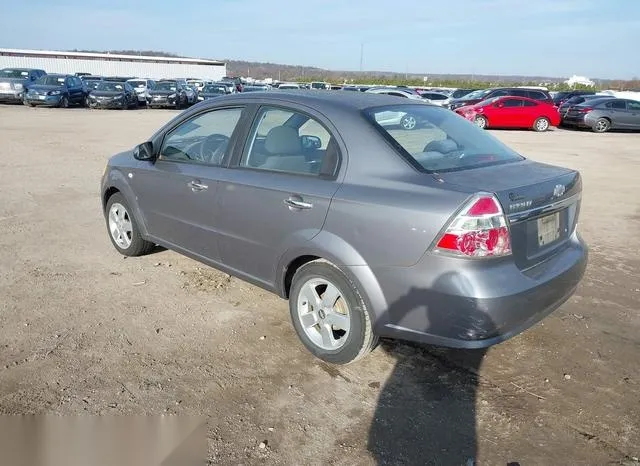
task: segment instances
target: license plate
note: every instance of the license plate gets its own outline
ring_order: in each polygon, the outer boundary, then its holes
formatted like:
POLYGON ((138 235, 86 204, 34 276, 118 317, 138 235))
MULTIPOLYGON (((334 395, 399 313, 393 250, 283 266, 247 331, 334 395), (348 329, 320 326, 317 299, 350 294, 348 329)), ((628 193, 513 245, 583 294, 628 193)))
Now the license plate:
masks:
POLYGON ((42 95, 38 96, 38 99, 41 100, 45 100, 46 98, 46 96, 42 95))
POLYGON ((557 240, 560 235, 560 213, 556 211, 556 213, 537 219, 538 245, 540 246, 545 246, 557 240))

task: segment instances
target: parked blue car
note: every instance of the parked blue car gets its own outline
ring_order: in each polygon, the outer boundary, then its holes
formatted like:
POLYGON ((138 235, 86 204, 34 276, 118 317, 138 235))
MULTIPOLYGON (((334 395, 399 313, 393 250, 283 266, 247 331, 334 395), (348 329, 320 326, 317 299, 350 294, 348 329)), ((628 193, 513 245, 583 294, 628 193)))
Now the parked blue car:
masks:
POLYGON ((15 103, 22 103, 24 95, 30 84, 42 76, 46 75, 45 70, 21 68, 5 68, 0 70, 0 102, 15 103))
POLYGON ((29 88, 24 98, 24 104, 32 107, 38 105, 43 106, 67 108, 72 105, 87 106, 87 102, 88 90, 79 77, 73 75, 53 74, 49 74, 38 79, 29 88))

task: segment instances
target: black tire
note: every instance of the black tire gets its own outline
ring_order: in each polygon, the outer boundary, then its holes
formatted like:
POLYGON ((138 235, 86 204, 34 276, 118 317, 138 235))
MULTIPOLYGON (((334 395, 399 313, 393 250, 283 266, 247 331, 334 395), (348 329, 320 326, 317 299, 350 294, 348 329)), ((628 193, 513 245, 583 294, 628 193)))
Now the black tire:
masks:
POLYGON ((62 96, 59 103, 59 107, 61 108, 65 108, 65 109, 69 107, 69 100, 66 96, 62 96))
POLYGON ((409 114, 405 114, 401 119, 400 122, 400 126, 405 130, 415 130, 418 126, 417 118, 413 115, 409 114))
POLYGON ((481 129, 485 129, 488 128, 488 122, 487 118, 481 115, 477 115, 474 120, 474 124, 481 129))
POLYGON ((82 100, 81 107, 86 108, 90 108, 90 100, 87 94, 82 100))
POLYGON ((142 238, 140 234, 137 222, 127 201, 121 193, 115 193, 107 200, 106 213, 105 217, 108 235, 113 245, 120 254, 131 257, 146 255, 151 252, 154 247, 154 243, 148 241, 142 238), (128 247, 123 247, 116 242, 110 230, 109 219, 109 215, 114 204, 116 203, 125 208, 126 216, 131 224, 131 241, 128 247))
POLYGON ((603 133, 608 131, 611 127, 611 122, 606 118, 599 118, 594 124, 592 127, 592 131, 598 133, 603 133))
POLYGON ((550 128, 551 124, 549 119, 545 117, 540 117, 535 120, 535 121, 533 125, 533 130, 537 132, 544 132, 548 130, 550 128))
POLYGON ((339 268, 324 260, 316 260, 301 266, 294 275, 290 291, 289 301, 290 315, 295 330, 304 346, 317 358, 332 364, 348 364, 356 361, 364 356, 374 349, 379 339, 373 333, 371 319, 364 299, 355 285, 339 268), (336 350, 324 349, 313 342, 302 327, 297 307, 302 288, 308 281, 314 279, 327 280, 337 287, 349 310, 349 332, 344 336, 345 342, 336 350))

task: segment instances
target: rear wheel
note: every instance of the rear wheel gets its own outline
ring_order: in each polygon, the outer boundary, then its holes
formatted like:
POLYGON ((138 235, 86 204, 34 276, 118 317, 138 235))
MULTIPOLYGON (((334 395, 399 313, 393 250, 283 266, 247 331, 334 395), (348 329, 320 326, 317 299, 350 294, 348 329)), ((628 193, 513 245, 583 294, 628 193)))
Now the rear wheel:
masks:
POLYGON ((550 126, 550 121, 545 117, 540 117, 534 122, 533 129, 537 132, 543 132, 548 130, 550 126))
POLYGON ((307 263, 298 269, 293 277, 289 301, 290 312, 293 325, 301 341, 310 352, 320 359, 333 364, 348 364, 361 358, 375 347, 377 339, 373 333, 371 319, 362 295, 357 288, 339 268, 323 260, 318 260, 307 263))
POLYGON ((486 129, 488 125, 488 120, 483 116, 476 116, 474 120, 475 125, 482 129, 486 129))
POLYGON ((593 131, 597 133, 602 133, 606 132, 610 129, 611 125, 611 123, 608 119, 604 118, 599 118, 594 124, 592 128, 593 131))
POLYGON ((406 114, 401 118, 400 125, 403 129, 408 130, 412 130, 416 128, 417 126, 417 121, 416 117, 410 114, 406 114))
POLYGON ((116 193, 109 198, 106 209, 107 215, 107 227, 111 241, 114 246, 122 255, 129 256, 138 256, 147 254, 153 249, 154 244, 146 240, 141 237, 137 223, 125 198, 120 193, 116 193))

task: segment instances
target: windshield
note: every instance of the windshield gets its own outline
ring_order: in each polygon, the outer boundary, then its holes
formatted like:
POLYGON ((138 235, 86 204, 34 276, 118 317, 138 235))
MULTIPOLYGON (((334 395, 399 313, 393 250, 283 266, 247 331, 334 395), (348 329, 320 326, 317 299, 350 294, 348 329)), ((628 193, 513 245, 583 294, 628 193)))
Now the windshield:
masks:
POLYGON ((316 82, 312 82, 314 83, 311 83, 311 88, 316 89, 325 89, 325 83, 316 82))
POLYGON ((227 89, 225 86, 215 85, 205 85, 203 89, 203 93, 218 94, 225 94, 227 93, 227 89))
POLYGON ((37 84, 51 86, 64 86, 66 78, 63 76, 44 76, 40 78, 34 83, 37 84))
POLYGON ((159 91, 175 91, 177 87, 175 82, 161 82, 157 83, 154 89, 154 90, 159 91))
POLYGON ((122 92, 124 89, 124 85, 121 83, 116 82, 102 81, 103 82, 98 82, 95 88, 96 91, 119 92, 122 92))
POLYGON ((135 88, 143 88, 147 86, 146 81, 142 80, 138 80, 134 81, 129 81, 130 84, 135 88))
POLYGON ((440 172, 460 170, 523 160, 522 157, 486 132, 452 112, 440 107, 410 104, 379 107, 366 110, 365 115, 395 147, 397 151, 421 170, 428 172, 440 172), (403 129, 411 125, 413 129, 403 129))
POLYGON ((463 99, 480 99, 482 98, 491 92, 491 89, 487 89, 483 90, 480 90, 474 91, 468 94, 463 96, 463 99))
POLYGON ((13 69, 3 69, 1 70, 0 71, 0 78, 10 78, 27 79, 29 74, 29 72, 25 70, 13 69))

